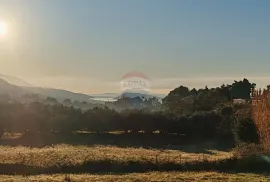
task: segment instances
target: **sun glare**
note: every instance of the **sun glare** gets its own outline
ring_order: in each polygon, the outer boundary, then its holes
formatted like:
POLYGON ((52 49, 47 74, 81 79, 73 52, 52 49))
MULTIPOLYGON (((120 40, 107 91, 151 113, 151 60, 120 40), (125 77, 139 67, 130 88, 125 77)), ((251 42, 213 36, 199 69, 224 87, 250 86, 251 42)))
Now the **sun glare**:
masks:
POLYGON ((2 36, 6 35, 7 31, 7 26, 5 22, 0 20, 0 36, 2 36))

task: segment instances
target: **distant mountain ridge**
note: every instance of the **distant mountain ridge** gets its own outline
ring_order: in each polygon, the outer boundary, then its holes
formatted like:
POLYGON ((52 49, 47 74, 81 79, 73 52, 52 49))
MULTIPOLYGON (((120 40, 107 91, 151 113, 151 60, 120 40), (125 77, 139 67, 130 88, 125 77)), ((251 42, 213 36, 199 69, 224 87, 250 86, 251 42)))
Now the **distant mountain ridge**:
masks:
POLYGON ((26 91, 20 87, 15 85, 13 85, 4 80, 0 78, 0 93, 3 94, 7 94, 11 96, 16 97, 23 95, 23 94, 27 94, 27 91, 26 91))
POLYGON ((21 87, 25 90, 29 92, 45 96, 50 97, 56 98, 57 100, 62 102, 63 100, 68 99, 80 101, 87 101, 92 98, 92 97, 86 94, 79 93, 75 93, 70 91, 58 89, 51 88, 33 87, 21 87))
POLYGON ((32 86, 32 85, 21 79, 11 76, 3 74, 0 74, 0 78, 6 81, 10 84, 18 86, 28 86, 28 87, 32 86))
POLYGON ((0 92, 9 94, 10 95, 14 96, 18 96, 29 93, 38 94, 44 97, 52 97, 58 100, 59 101, 63 101, 64 99, 68 99, 82 101, 87 101, 93 97, 90 96, 86 94, 79 93, 75 93, 70 91, 59 89, 49 88, 35 87, 23 80, 12 76, 1 74, 0 75, 0 92))
POLYGON ((97 99, 105 100, 103 99, 112 100, 116 100, 121 98, 126 97, 132 98, 139 97, 142 99, 147 99, 155 97, 156 98, 160 101, 161 101, 164 96, 160 94, 159 95, 155 94, 138 93, 128 92, 128 91, 124 93, 115 93, 93 94, 89 95, 87 94, 79 93, 75 93, 67 90, 51 88, 46 88, 34 86, 21 79, 11 76, 3 74, 0 74, 0 92, 6 92, 6 93, 18 96, 23 94, 27 94, 31 93, 33 94, 37 94, 43 97, 52 97, 56 99, 61 102, 62 101, 66 99, 76 100, 79 101, 89 101, 94 99, 99 100, 97 99))

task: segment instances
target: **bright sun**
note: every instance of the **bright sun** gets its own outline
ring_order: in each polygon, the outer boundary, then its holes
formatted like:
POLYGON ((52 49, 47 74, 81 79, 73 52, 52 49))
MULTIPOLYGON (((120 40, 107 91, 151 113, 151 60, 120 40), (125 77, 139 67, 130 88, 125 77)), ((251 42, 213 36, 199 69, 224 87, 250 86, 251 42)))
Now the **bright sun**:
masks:
POLYGON ((5 22, 0 20, 0 36, 2 36, 6 35, 7 31, 7 26, 5 22))

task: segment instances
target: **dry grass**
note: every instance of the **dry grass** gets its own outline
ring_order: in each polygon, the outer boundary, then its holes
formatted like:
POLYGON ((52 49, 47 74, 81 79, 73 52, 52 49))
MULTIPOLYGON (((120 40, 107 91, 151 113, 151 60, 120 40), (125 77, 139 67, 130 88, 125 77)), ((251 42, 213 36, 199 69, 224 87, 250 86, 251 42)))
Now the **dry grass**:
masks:
POLYGON ((268 90, 262 90, 264 91, 259 90, 253 92, 252 109, 253 119, 257 128, 260 139, 260 141, 263 146, 265 150, 270 151, 270 91, 268 90))
POLYGON ((57 145, 49 147, 39 148, 32 148, 17 146, 19 147, 1 146, 0 149, 0 160, 2 164, 22 164, 30 166, 46 167, 62 165, 80 165, 86 162, 90 162, 103 160, 107 160, 115 162, 119 162, 123 163, 132 161, 141 163, 148 162, 168 163, 169 162, 177 164, 182 164, 187 162, 200 161, 214 161, 226 159, 232 157, 232 153, 214 150, 209 150, 207 154, 187 152, 176 150, 159 150, 155 149, 133 148, 123 148, 112 146, 92 146, 94 147, 65 145, 57 145))
MULTIPOLYGON (((162 150, 138 148, 122 148, 114 146, 94 146, 90 147, 84 146, 75 146, 62 144, 43 148, 31 148, 19 146, 15 147, 5 146, 0 146, 0 160, 2 164, 23 164, 29 166, 35 166, 44 168, 61 165, 68 165, 79 166, 86 162, 92 162, 105 160, 109 160, 116 163, 134 162, 141 163, 154 162, 158 159, 158 163, 169 163, 182 164, 186 162, 201 161, 209 160, 210 161, 223 160, 231 157, 233 153, 214 150, 209 150, 207 154, 187 152, 184 151, 191 151, 192 146, 181 147, 183 151, 178 150, 162 150)), ((0 182, 4 181, 7 182, 33 182, 31 181, 40 182, 52 181, 59 182, 100 181, 116 182, 121 181, 171 181, 244 181, 270 181, 270 178, 262 175, 248 174, 236 174, 212 172, 150 172, 144 173, 108 174, 79 174, 83 171, 77 171, 73 174, 64 173, 62 174, 53 174, 49 175, 41 172, 35 173, 29 173, 16 173, 19 174, 40 174, 38 175, 0 175, 0 182)), ((2 173, 5 174, 14 174, 12 173, 2 173)))
POLYGON ((60 174, 48 175, 41 175, 24 177, 22 176, 8 176, 4 175, 0 176, 0 181, 3 182, 61 182, 65 182, 65 178, 70 180, 72 182, 84 182, 88 181, 95 182, 100 182, 104 181, 109 182, 118 182, 122 181, 129 182, 147 182, 151 181, 162 182, 176 182, 180 181, 191 182, 207 182, 216 181, 214 182, 223 181, 238 181, 247 182, 245 181, 263 182, 270 181, 270 179, 268 176, 245 173, 245 174, 241 173, 237 174, 222 173, 212 172, 176 172, 150 172, 148 173, 133 173, 122 175, 107 175, 109 174, 101 175, 82 174, 76 175, 64 175, 60 174))

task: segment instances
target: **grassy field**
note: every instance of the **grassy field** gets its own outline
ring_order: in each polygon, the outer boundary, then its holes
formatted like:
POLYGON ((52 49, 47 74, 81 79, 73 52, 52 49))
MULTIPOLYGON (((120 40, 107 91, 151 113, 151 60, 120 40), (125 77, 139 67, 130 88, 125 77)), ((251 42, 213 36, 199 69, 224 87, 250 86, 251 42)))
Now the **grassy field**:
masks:
MULTIPOLYGON (((60 181, 58 182, 88 181, 182 181, 270 181, 269 177, 263 174, 243 173, 236 173, 231 167, 240 162, 234 160, 232 151, 219 149, 211 142, 202 143, 191 145, 173 145, 156 147, 152 148, 148 147, 147 148, 135 146, 115 145, 102 145, 98 144, 84 145, 60 144, 52 144, 41 147, 32 147, 20 146, 0 145, 0 181, 60 181), (225 170, 223 170, 220 166, 225 166, 225 170)), ((251 166, 245 165, 247 169, 251 166)))
POLYGON ((48 182, 46 181, 55 182, 79 182, 83 181, 84 182, 88 181, 99 182, 103 181, 110 182, 121 182, 119 181, 132 182, 134 181, 139 182, 147 182, 151 181, 162 182, 177 182, 181 181, 190 182, 207 182, 216 181, 214 182, 223 181, 240 181, 245 182, 249 181, 253 182, 261 182, 270 181, 270 177, 266 175, 259 175, 247 173, 231 174, 227 173, 207 172, 150 172, 148 173, 133 173, 118 175, 113 175, 105 174, 101 175, 81 174, 77 174, 65 175, 61 174, 47 175, 25 176, 14 176, 0 175, 0 181, 3 182, 13 182, 11 181, 18 182, 48 182))
MULTIPOLYGON (((38 148, 33 148, 18 146, 19 147, 1 146, 0 149, 0 160, 2 164, 22 164, 30 166, 45 167, 57 166, 58 164, 65 165, 73 165, 71 166, 81 165, 88 162, 103 161, 109 161, 118 163, 133 162, 143 163, 147 162, 166 163, 171 163, 180 164, 187 163, 195 161, 204 161, 202 160, 214 161, 226 159, 231 157, 232 153, 230 152, 214 150, 207 150, 203 153, 198 153, 188 152, 177 150, 163 150, 153 149, 135 148, 129 147, 123 148, 112 146, 93 146, 89 147, 85 146, 78 146, 66 145, 62 144, 48 147, 38 148)), ((190 150, 191 146, 187 146, 182 149, 190 150)))
POLYGON ((76 146, 64 144, 59 144, 40 148, 19 146, 15 147, 11 146, 0 146, 0 174, 7 175, 17 174, 24 175, 32 175, 58 173, 71 173, 75 174, 82 173, 106 173, 110 172, 117 173, 143 172, 156 171, 183 171, 193 169, 201 170, 205 163, 208 170, 211 168, 217 163, 232 159, 232 152, 213 150, 203 150, 203 153, 197 152, 190 152, 195 146, 180 146, 182 150, 176 149, 152 149, 129 147, 121 147, 104 145, 84 146, 76 146))

